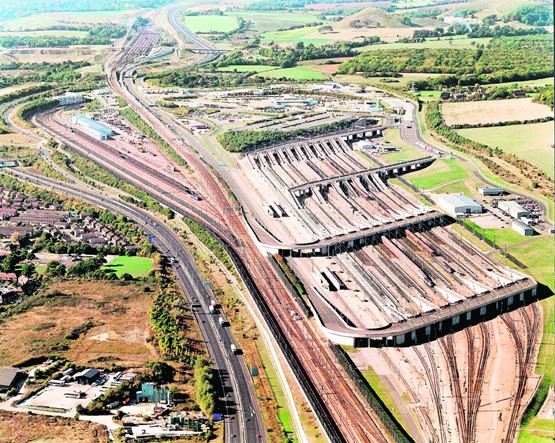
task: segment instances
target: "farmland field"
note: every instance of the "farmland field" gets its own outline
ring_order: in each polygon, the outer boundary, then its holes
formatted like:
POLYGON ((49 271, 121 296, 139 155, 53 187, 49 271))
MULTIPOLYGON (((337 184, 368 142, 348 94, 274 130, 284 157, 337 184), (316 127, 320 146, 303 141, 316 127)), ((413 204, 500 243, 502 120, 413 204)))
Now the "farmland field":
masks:
POLYGON ((462 166, 459 160, 455 159, 440 159, 435 161, 432 165, 419 171, 408 174, 404 177, 414 185, 421 189, 430 189, 443 184, 470 177, 470 173, 462 166))
POLYGON ((60 282, 25 301, 19 308, 23 312, 11 316, 0 325, 0 334, 4 339, 0 341, 0 365, 12 365, 34 356, 52 353, 59 353, 70 360, 83 365, 90 365, 97 361, 110 362, 137 367, 154 358, 154 352, 145 342, 149 330, 148 311, 152 302, 152 294, 144 291, 144 285, 135 283, 127 284, 105 281, 60 282), (80 331, 72 336, 67 335, 76 331, 80 331))
POLYGON ((268 32, 263 34, 261 38, 262 42, 289 43, 293 43, 304 42, 306 45, 311 43, 317 46, 331 43, 335 38, 331 39, 325 38, 326 34, 319 34, 316 27, 307 27, 303 28, 284 31, 268 32), (310 37, 306 37, 310 34, 310 37))
POLYGON ((551 116, 553 113, 547 105, 533 103, 531 98, 523 98, 519 99, 496 100, 482 101, 473 101, 454 103, 446 103, 442 105, 442 111, 445 122, 448 126, 462 124, 468 124, 472 125, 488 123, 494 123, 519 120, 531 120, 551 116))
POLYGON ((462 129, 456 131, 461 135, 470 139, 487 145, 491 147, 499 147, 505 152, 514 154, 544 171, 550 178, 554 179, 554 151, 552 147, 554 141, 553 126, 553 122, 540 123, 523 125, 514 125, 499 127, 462 129))
POLYGON ((77 26, 86 24, 95 25, 108 22, 117 23, 124 23, 129 19, 129 15, 135 11, 129 10, 122 10, 118 11, 104 11, 82 12, 66 12, 46 13, 36 14, 28 17, 24 17, 3 22, 3 30, 24 30, 40 28, 56 25, 77 26))
POLYGON ((127 273, 135 277, 139 277, 146 276, 152 268, 153 263, 151 259, 142 257, 126 256, 120 256, 111 261, 104 266, 103 269, 113 269, 118 277, 125 273, 127 273))
POLYGON ((234 16, 198 15, 200 16, 184 16, 184 23, 192 32, 199 33, 221 32, 223 33, 230 32, 238 28, 237 18, 234 16))
POLYGON ((271 12, 245 11, 239 11, 237 12, 230 12, 229 16, 242 18, 246 21, 250 21, 251 23, 248 29, 261 32, 275 31, 296 25, 301 25, 317 21, 320 21, 314 14, 306 13, 300 11, 292 13, 288 12, 280 11, 279 16, 279 20, 276 20, 276 14, 271 12))
POLYGON ((0 411, 0 440, 4 443, 21 443, 25 442, 46 443, 65 443, 70 442, 93 443, 106 443, 110 441, 108 434, 103 425, 86 421, 79 421, 72 418, 64 417, 54 417, 20 412, 0 411))

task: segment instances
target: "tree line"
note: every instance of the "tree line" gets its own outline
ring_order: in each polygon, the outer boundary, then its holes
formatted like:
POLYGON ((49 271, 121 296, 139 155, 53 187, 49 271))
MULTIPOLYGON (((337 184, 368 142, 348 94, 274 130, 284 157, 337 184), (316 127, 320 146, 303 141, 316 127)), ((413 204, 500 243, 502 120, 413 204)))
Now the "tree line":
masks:
POLYGON ((273 142, 286 142, 301 136, 313 136, 317 134, 348 127, 357 119, 355 118, 344 120, 309 128, 300 129, 289 131, 278 130, 260 131, 253 130, 241 131, 230 130, 218 135, 217 139, 224 148, 232 152, 242 152, 257 147, 262 147, 273 142))
POLYGON ((338 72, 342 74, 350 74, 361 73, 365 76, 397 76, 401 73, 430 73, 453 74, 419 81, 414 85, 419 89, 435 89, 441 86, 447 86, 497 83, 504 81, 518 81, 553 76, 553 42, 550 35, 538 35, 519 37, 503 37, 492 39, 486 47, 479 45, 474 49, 431 48, 379 50, 364 52, 357 57, 340 65, 338 72))

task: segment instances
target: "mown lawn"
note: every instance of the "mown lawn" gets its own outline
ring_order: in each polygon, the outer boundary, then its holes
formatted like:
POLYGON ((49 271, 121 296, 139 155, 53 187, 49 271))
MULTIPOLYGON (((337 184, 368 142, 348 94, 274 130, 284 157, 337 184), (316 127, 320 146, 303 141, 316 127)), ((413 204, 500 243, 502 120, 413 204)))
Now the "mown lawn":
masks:
POLYGON ((482 228, 472 221, 468 219, 465 219, 464 222, 471 227, 482 236, 486 239, 497 244, 499 247, 503 247, 519 243, 527 239, 527 237, 521 235, 516 232, 511 228, 482 228))
POLYGON ((102 269, 113 269, 118 277, 125 273, 127 273, 135 277, 142 277, 147 275, 153 267, 152 259, 148 258, 131 256, 132 257, 124 256, 119 256, 102 267, 102 269))
POLYGON ((455 159, 440 159, 435 161, 432 165, 419 171, 414 172, 406 175, 405 178, 410 181, 414 185, 421 189, 430 189, 445 183, 470 177, 470 172, 463 166, 459 160, 455 159))

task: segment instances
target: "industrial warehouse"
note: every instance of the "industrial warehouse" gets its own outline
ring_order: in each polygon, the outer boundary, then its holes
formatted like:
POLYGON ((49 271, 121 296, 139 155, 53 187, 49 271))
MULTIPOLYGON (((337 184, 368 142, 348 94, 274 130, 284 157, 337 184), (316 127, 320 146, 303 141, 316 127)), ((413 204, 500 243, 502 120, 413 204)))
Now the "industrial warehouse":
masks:
POLYGON ((79 114, 75 114, 72 118, 72 123, 76 124, 80 129, 82 131, 89 135, 98 140, 107 140, 110 136, 114 134, 114 131, 108 127, 98 122, 87 116, 79 114))
POLYGON ((248 153, 241 159, 243 182, 251 187, 243 190, 249 201, 251 227, 268 252, 279 253, 302 282, 307 292, 307 305, 316 312, 318 321, 329 339, 338 343, 359 346, 406 346, 427 341, 524 304, 536 295, 536 282, 528 276, 501 265, 455 235, 449 227, 455 217, 482 213, 484 207, 464 195, 450 194, 437 196, 437 202, 447 215, 425 205, 401 188, 390 183, 389 178, 426 167, 435 160, 430 157, 388 165, 381 164, 368 146, 380 145, 381 127, 376 126, 355 132, 274 146, 248 153), (362 148, 358 156, 353 150, 362 148))

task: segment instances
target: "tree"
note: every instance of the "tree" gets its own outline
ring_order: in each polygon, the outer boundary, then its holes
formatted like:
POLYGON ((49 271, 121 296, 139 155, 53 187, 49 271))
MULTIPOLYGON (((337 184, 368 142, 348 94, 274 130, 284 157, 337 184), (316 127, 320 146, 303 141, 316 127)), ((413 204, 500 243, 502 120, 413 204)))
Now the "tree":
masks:
POLYGON ((31 277, 34 274, 35 270, 35 265, 32 263, 26 263, 22 265, 21 270, 21 274, 27 277, 31 277))
POLYGON ((175 369, 171 366, 165 362, 161 361, 154 361, 152 362, 148 362, 148 365, 151 370, 154 381, 161 383, 165 383, 173 381, 175 374, 175 369))

